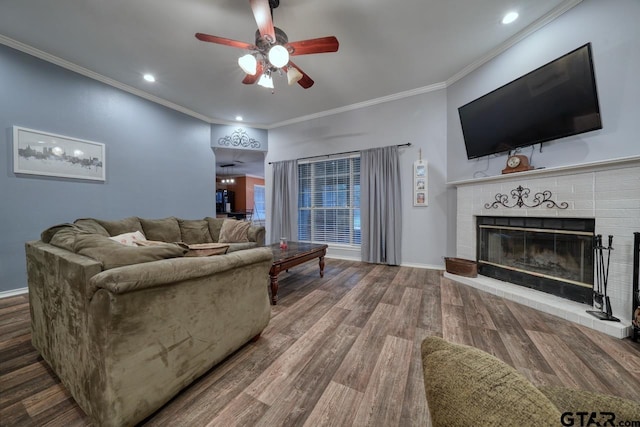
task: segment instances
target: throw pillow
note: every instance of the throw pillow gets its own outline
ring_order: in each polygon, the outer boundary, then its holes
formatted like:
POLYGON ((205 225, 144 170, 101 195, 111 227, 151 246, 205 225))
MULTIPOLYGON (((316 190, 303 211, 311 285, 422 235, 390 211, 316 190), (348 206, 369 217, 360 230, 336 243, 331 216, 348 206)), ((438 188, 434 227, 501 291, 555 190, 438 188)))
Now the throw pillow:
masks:
POLYGON ((209 230, 209 228, 207 220, 188 220, 178 219, 179 226, 181 232, 182 242, 189 244, 209 243, 213 243, 209 230))
POLYGON ((114 236, 108 238, 115 241, 128 246, 137 246, 135 241, 146 240, 144 234, 139 231, 134 231, 136 232, 125 233, 115 236, 114 236))
POLYGON ((128 232, 139 231, 144 232, 140 223, 137 217, 129 217, 120 220, 110 221, 95 219, 95 221, 103 227, 109 234, 109 236, 114 236, 128 232))
POLYGON ((41 240, 45 243, 50 243, 50 242, 55 235, 57 233, 62 230, 67 229, 72 229, 75 227, 71 224, 66 223, 64 224, 56 225, 48 228, 41 233, 41 240))
POLYGON ((222 225, 220 232, 219 243, 235 243, 248 242, 248 230, 252 223, 244 221, 240 221, 233 219, 225 219, 222 225))
POLYGON ((181 241, 181 233, 177 218, 172 217, 161 219, 147 219, 139 218, 139 220, 142 225, 144 234, 150 240, 169 242, 177 242, 181 241))

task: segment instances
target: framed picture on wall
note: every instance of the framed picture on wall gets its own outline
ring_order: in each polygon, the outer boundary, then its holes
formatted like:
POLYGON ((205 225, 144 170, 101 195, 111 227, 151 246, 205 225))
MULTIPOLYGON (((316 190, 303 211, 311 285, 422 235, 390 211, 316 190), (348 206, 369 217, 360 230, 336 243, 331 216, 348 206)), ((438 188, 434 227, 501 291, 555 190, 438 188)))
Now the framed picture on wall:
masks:
POLYGON ((418 160, 414 162, 414 175, 413 177, 414 191, 413 206, 428 206, 428 173, 427 162, 423 160, 418 160))
POLYGON ((14 126, 13 131, 13 155, 14 162, 13 167, 14 173, 19 174, 37 175, 89 180, 105 181, 105 145, 101 143, 90 141, 14 126))

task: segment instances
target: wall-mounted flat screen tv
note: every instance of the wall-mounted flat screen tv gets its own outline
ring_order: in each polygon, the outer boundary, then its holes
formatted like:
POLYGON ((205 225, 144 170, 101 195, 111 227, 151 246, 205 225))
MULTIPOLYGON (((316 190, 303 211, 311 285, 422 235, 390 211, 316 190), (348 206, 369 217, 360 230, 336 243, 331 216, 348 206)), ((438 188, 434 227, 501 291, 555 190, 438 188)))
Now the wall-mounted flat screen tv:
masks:
POLYGON ((553 140, 602 128, 590 43, 581 47, 463 106, 458 108, 468 159, 509 151, 517 148, 553 140))

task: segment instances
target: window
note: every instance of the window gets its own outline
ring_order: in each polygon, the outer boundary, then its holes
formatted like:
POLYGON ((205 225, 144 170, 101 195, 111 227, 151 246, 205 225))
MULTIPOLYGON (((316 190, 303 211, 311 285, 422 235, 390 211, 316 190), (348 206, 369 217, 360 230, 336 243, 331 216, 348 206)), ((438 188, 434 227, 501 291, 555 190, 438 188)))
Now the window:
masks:
POLYGON ((264 224, 265 218, 265 185, 254 185, 254 210, 253 214, 252 221, 260 224, 264 224))
POLYGON ((298 241, 307 241, 353 245, 360 245, 361 241, 360 220, 360 157, 352 157, 302 163, 298 164, 299 187, 298 192, 298 241))

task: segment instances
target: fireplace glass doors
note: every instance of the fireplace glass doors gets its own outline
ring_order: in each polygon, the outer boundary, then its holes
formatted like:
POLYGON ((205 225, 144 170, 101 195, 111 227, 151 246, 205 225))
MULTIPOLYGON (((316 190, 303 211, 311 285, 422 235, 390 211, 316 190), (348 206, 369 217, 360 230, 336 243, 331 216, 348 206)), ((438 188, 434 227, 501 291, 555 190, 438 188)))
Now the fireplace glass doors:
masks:
POLYGON ((477 217, 478 264, 480 274, 549 293, 572 300, 588 304, 592 304, 593 274, 593 248, 594 220, 590 219, 527 218, 517 217, 477 217))

